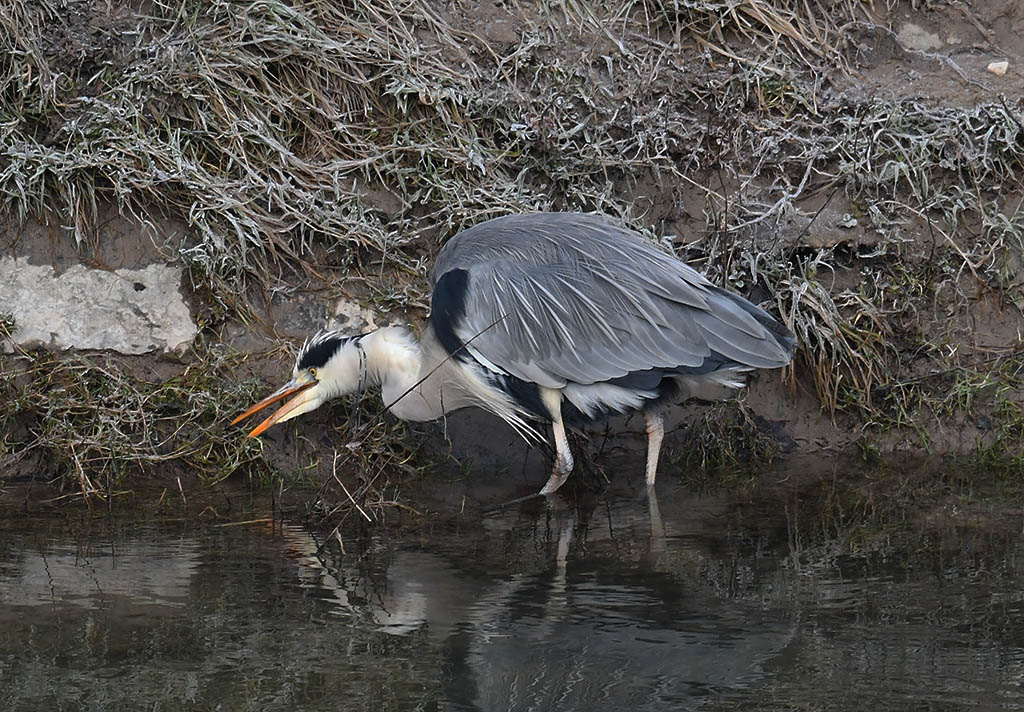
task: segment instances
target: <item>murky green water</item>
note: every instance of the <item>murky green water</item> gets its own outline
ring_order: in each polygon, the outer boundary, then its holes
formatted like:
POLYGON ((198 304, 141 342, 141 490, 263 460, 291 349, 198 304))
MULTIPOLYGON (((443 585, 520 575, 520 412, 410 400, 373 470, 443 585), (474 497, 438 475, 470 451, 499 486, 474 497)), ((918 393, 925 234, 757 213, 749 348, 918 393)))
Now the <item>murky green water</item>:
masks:
POLYGON ((345 540, 345 554, 318 558, 316 540, 301 525, 218 526, 193 518, 139 521, 81 514, 30 518, 8 514, 0 543, 0 708, 15 710, 133 709, 145 710, 574 710, 789 709, 898 710, 1024 707, 1024 591, 1021 538, 1015 534, 986 536, 951 529, 912 548, 872 547, 870 554, 830 553, 828 541, 800 534, 787 501, 744 507, 720 498, 700 498, 666 483, 656 510, 634 492, 613 493, 551 508, 535 501, 486 516, 345 540))

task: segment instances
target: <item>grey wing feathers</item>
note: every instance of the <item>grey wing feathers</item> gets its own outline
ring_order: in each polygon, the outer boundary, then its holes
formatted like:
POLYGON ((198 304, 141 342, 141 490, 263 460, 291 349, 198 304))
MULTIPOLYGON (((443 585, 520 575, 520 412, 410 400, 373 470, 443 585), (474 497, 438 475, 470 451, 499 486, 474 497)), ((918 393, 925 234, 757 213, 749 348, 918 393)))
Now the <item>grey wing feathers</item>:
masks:
POLYGON ((716 287, 695 270, 644 241, 640 236, 592 214, 543 213, 502 217, 470 228, 448 242, 435 264, 434 283, 449 271, 464 270, 468 275, 464 308, 454 333, 485 366, 546 387, 559 388, 570 382, 589 385, 651 368, 699 368, 711 354, 741 366, 769 369, 789 362, 795 341, 772 317, 744 299, 716 287))

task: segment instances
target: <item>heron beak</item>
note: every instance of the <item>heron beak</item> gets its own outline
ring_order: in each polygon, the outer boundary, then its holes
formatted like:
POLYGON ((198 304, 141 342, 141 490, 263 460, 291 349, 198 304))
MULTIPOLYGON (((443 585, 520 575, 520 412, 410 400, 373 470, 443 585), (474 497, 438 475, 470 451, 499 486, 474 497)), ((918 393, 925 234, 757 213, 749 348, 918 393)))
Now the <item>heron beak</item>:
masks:
POLYGON ((249 437, 257 437, 273 425, 285 421, 316 408, 320 405, 321 400, 312 388, 319 382, 307 372, 303 372, 269 396, 258 402, 233 420, 230 424, 234 425, 253 414, 283 399, 294 396, 249 433, 249 437))

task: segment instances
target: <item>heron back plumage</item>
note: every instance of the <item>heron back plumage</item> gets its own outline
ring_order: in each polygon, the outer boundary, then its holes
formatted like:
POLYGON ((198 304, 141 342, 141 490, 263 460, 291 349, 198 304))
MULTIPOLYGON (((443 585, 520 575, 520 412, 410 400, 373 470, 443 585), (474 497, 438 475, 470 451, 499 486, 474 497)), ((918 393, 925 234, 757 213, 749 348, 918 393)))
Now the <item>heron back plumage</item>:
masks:
MULTIPOLYGON (((714 378, 717 371, 736 371, 783 366, 791 360, 796 343, 790 332, 766 312, 741 297, 713 285, 701 274, 632 232, 596 215, 564 213, 510 215, 482 223, 457 235, 444 246, 434 266, 431 327, 448 352, 472 359, 493 373, 546 388, 613 386, 641 393, 640 398, 657 398, 657 385, 667 376, 714 378), (637 382, 647 379, 649 389, 637 382)), ((617 401, 636 403, 620 393, 617 401)))

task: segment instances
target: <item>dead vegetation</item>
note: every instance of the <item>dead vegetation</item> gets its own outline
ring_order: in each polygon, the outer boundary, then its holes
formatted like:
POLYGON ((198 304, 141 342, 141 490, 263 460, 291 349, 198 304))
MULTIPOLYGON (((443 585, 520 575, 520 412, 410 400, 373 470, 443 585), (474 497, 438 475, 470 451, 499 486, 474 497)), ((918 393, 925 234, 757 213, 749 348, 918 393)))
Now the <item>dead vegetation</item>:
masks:
MULTIPOLYGON (((145 220, 173 216, 187 223, 189 235, 164 249, 186 262, 195 287, 208 294, 218 318, 247 317, 246 288, 293 289, 297 278, 331 292, 340 280, 359 274, 377 305, 423 307, 422 277, 438 244, 462 227, 511 210, 591 209, 619 216, 719 280, 757 298, 769 298, 802 342, 796 374, 808 376, 826 411, 853 413, 875 427, 905 426, 934 413, 970 418, 984 395, 997 392, 1013 411, 1019 347, 963 348, 962 318, 980 298, 1017 315, 1021 297, 1024 114, 1020 100, 999 99, 972 107, 938 108, 913 100, 858 99, 838 89, 867 45, 891 34, 866 3, 792 0, 640 0, 630 3, 508 3, 479 15, 426 1, 335 4, 315 0, 146 4, 13 0, 0 9, 0 193, 15 219, 43 218, 60 224, 84 251, 102 237, 96 216, 107 201, 145 220), (948 373, 966 374, 963 384, 987 384, 946 408, 933 394, 948 373), (850 236, 827 241, 809 239, 824 227, 850 236), (836 211, 846 217, 840 227, 822 222, 836 211)), ((210 437, 214 421, 245 399, 216 380, 225 359, 211 346, 195 356, 204 367, 162 384, 141 384, 124 375, 97 381, 102 365, 46 355, 4 359, 4 391, 21 407, 6 414, 6 455, 17 457, 46 448, 61 455, 62 471, 87 490, 108 475, 160 461, 203 459, 205 472, 228 472, 252 462, 253 447, 210 437), (114 416, 156 403, 162 416, 118 425, 114 416)))
POLYGON ((0 376, 0 391, 7 405, 0 416, 0 428, 4 434, 0 449, 6 472, 26 472, 39 479, 62 477, 69 492, 85 499, 115 497, 126 485, 127 475, 164 470, 211 483, 232 473, 248 473, 257 479, 267 476, 259 442, 222 432, 230 417, 253 398, 262 384, 253 379, 237 380, 234 373, 243 356, 200 344, 196 351, 197 363, 174 377, 149 379, 140 376, 132 361, 99 355, 61 357, 46 353, 22 353, 5 357, 0 376))

